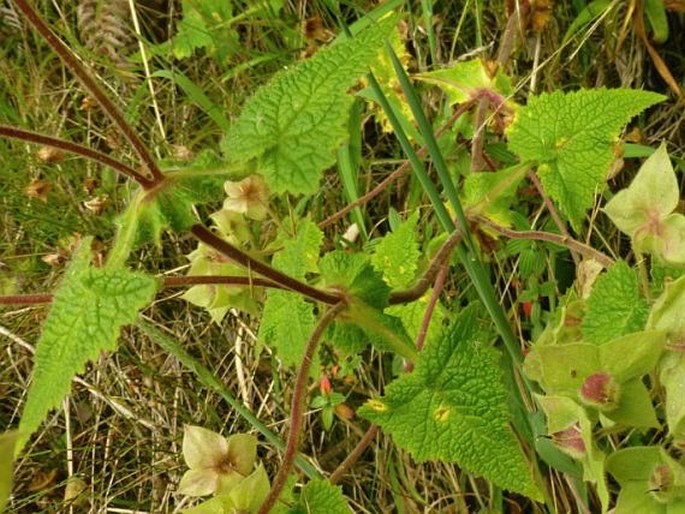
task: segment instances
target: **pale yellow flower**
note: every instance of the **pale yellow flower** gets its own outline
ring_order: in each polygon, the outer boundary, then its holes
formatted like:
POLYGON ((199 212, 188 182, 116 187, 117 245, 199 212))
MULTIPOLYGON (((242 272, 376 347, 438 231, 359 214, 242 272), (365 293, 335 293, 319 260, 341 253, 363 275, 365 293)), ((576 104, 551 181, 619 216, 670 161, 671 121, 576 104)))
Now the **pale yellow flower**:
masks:
POLYGON ((252 175, 238 182, 226 181, 224 187, 227 197, 222 207, 227 210, 245 214, 248 218, 259 220, 266 218, 268 210, 268 203, 269 193, 267 183, 258 175, 252 175))

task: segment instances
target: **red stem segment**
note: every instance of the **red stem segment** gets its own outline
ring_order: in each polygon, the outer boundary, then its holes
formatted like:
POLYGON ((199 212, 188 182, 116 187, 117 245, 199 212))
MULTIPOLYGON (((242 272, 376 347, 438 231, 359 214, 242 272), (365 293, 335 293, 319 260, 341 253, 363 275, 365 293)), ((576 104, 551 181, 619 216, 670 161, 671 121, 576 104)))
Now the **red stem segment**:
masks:
POLYGON ((214 234, 208 229, 202 225, 196 224, 191 229, 192 234, 198 239, 247 269, 252 272, 255 272, 278 284, 281 284, 285 288, 302 294, 314 300, 331 305, 334 305, 341 301, 340 297, 313 287, 305 283, 295 279, 253 258, 214 234))
POLYGON ((275 504, 283 489, 296 457, 302 425, 302 417, 305 405, 308 379, 314 353, 323 334, 329 325, 346 307, 345 302, 338 302, 327 310, 318 323, 311 335, 307 343, 304 356, 296 377, 291 407, 290 428, 282 463, 274 480, 271 490, 259 509, 258 514, 267 514, 275 504))
POLYGON ((77 155, 81 156, 109 167, 138 182, 146 189, 154 186, 154 182, 142 175, 135 169, 101 152, 79 144, 58 138, 15 127, 0 124, 0 136, 24 141, 51 147, 77 155))
POLYGON ((34 8, 25 0, 14 0, 16 5, 28 21, 54 50, 63 62, 78 79, 93 97, 103 110, 112 120, 126 138, 137 153, 153 177, 152 181, 148 180, 148 185, 142 184, 146 189, 163 181, 164 177, 142 140, 125 120, 122 114, 112 101, 104 92, 80 62, 61 39, 54 34, 34 8))

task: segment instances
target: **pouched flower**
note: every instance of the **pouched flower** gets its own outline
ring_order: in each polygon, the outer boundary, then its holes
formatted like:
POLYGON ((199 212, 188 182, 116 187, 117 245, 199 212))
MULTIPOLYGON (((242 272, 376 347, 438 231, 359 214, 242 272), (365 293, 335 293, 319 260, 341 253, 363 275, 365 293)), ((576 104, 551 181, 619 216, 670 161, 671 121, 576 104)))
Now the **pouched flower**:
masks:
POLYGON ((176 491, 182 494, 193 496, 204 496, 210 494, 219 494, 228 493, 252 473, 256 457, 257 438, 247 434, 235 434, 227 438, 205 428, 187 425, 184 430, 183 450, 184 460, 190 469, 184 474, 176 491))
POLYGON ((267 183, 258 175, 252 175, 238 182, 225 181, 224 188, 228 198, 224 201, 223 208, 227 210, 245 214, 248 218, 259 220, 266 218, 268 210, 268 203, 269 193, 267 183))

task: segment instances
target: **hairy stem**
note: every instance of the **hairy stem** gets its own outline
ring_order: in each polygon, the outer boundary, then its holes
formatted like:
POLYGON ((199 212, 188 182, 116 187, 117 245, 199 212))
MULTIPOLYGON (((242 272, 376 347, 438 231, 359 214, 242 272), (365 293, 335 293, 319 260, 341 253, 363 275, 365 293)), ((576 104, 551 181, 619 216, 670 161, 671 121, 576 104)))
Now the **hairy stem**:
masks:
POLYGON ((290 429, 282 462, 269 493, 259 509, 258 514, 265 514, 269 512, 276 502, 284 487, 296 457, 302 425, 302 417, 305 405, 308 379, 314 353, 323 334, 332 321, 346 308, 346 303, 338 302, 327 310, 317 324, 307 343, 304 356, 296 377, 291 407, 290 422, 290 429))
POLYGON ((191 229, 192 234, 198 239, 249 270, 262 275, 276 284, 280 284, 286 289, 299 293, 317 301, 331 305, 336 304, 342 300, 338 295, 332 294, 313 287, 289 276, 264 263, 257 260, 215 235, 208 229, 202 225, 196 224, 191 229))
POLYGON ((512 239, 524 239, 537 240, 549 242, 565 247, 574 252, 597 261, 605 267, 611 266, 614 262, 611 258, 603 253, 568 236, 540 231, 520 231, 512 230, 497 224, 483 217, 479 217, 477 221, 483 224, 501 234, 512 239))
POLYGON ((445 284, 449 267, 447 263, 443 263, 436 277, 433 291, 423 317, 421 325, 417 336, 416 345, 418 351, 420 352, 423 348, 430 324, 433 314, 443 288, 445 284))
POLYGON ((359 442, 355 447, 337 468, 333 472, 328 479, 333 485, 340 481, 345 474, 351 469, 361 456, 366 449, 373 441, 376 437, 379 430, 378 426, 372 424, 359 442))
MULTIPOLYGON (((530 170, 527 175, 541 196, 546 207, 562 235, 567 238, 571 239, 570 235, 566 226, 557 211, 554 205, 549 197, 546 193, 542 185, 534 171, 530 170)), ((579 260, 577 255, 572 249, 571 255, 577 267, 579 260)))
POLYGON ((17 7, 24 15, 27 20, 39 33, 52 48, 63 62, 79 80, 114 123, 129 142, 146 166, 152 176, 153 180, 148 182, 147 186, 142 183, 143 187, 149 188, 150 184, 154 184, 164 181, 164 176, 152 157, 146 146, 129 124, 125 120, 120 111, 88 72, 81 62, 77 59, 64 42, 56 36, 37 12, 26 0, 14 0, 17 7))
POLYGON ((81 156, 109 167, 138 182, 146 189, 154 186, 154 182, 142 175, 135 169, 101 152, 79 144, 58 138, 30 131, 15 127, 0 124, 0 136, 24 141, 51 147, 77 155, 81 156))

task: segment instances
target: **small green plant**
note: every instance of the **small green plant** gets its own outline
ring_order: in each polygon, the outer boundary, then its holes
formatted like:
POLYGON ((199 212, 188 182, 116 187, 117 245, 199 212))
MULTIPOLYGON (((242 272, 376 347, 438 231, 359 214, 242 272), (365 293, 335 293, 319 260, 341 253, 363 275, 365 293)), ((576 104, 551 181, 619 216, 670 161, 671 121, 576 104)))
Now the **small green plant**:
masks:
MULTIPOLYGON (((216 390, 222 386, 180 348, 138 315, 162 288, 184 286, 183 299, 206 310, 212 322, 220 324, 231 308, 259 316, 258 342, 273 351, 282 365, 296 372, 290 391, 288 436, 284 444, 253 414, 231 398, 232 406, 272 445, 283 452, 279 469, 272 477, 257 460, 258 438, 237 432, 226 438, 201 426, 186 426, 182 453, 188 468, 177 487, 179 495, 213 497, 185 513, 349 512, 349 505, 337 483, 381 430, 417 461, 443 461, 488 481, 492 487, 554 510, 542 464, 593 484, 605 513, 616 495, 616 512, 675 512, 685 501, 683 468, 672 452, 685 442, 685 411, 682 404, 685 280, 676 269, 685 263, 685 217, 676 211, 679 197, 675 173, 663 144, 646 160, 632 184, 604 204, 605 215, 630 239, 638 270, 571 237, 582 232, 589 211, 607 191, 607 175, 623 145, 619 136, 633 118, 665 98, 647 90, 601 89, 531 95, 525 105, 516 101, 512 81, 500 66, 479 59, 458 63, 448 69, 415 75, 416 82, 445 92, 450 120, 442 130, 431 123, 398 52, 398 16, 384 5, 349 27, 333 42, 293 68, 279 72, 250 98, 220 140, 221 158, 207 150, 189 167, 162 170, 118 109, 29 4, 22 0, 15 4, 76 75, 138 153, 145 173, 84 146, 6 125, 0 126, 0 136, 56 147, 111 167, 138 185, 116 223, 118 229, 101 266, 93 263, 92 236, 83 238, 55 292, 39 297, 5 296, 2 303, 51 302, 36 351, 33 376, 17 432, 2 435, 0 446, 18 456, 51 410, 59 407, 73 378, 103 351, 114 351, 121 328, 132 323, 216 390), (315 207, 325 171, 336 164, 350 171, 352 140, 367 100, 380 121, 393 132, 407 158, 403 173, 412 168, 416 202, 405 216, 390 210, 392 231, 372 241, 336 240, 315 207), (327 481, 300 452, 305 407, 320 409, 326 431, 334 426, 333 414, 348 398, 332 389, 327 375, 321 382, 321 394, 308 402, 308 386, 322 365, 358 362, 370 346, 398 370, 381 392, 364 391, 355 414, 369 423, 359 444, 327 481), (553 282, 527 276, 520 299, 535 326, 530 348, 515 334, 491 268, 493 240, 503 237, 526 242, 506 248, 532 276, 540 258, 533 240, 595 265, 599 278, 572 286, 562 297, 553 282), (189 234, 197 240, 186 276, 160 278, 133 269, 133 255, 144 245, 160 247, 166 230, 189 234), (519 194, 526 180, 543 199, 552 219, 546 230, 535 230, 528 220, 519 194), (470 165, 448 158, 440 132, 474 141, 470 165), (618 449, 615 439, 632 430, 638 435, 618 449), (295 495, 296 467, 309 478, 295 495), (445 295, 455 270, 462 270, 461 282, 445 295), (532 304, 545 298, 551 305, 545 316, 532 304), (648 437, 659 428, 665 423, 669 436, 648 437), (606 473, 613 475, 620 487, 612 491, 606 473)), ((235 14, 222 2, 185 2, 177 35, 168 43, 179 60, 202 48, 222 62, 232 49, 223 36, 235 14)), ((0 503, 9 495, 12 470, 0 467, 0 503)), ((354 212, 355 224, 370 221, 359 211, 354 212)))

